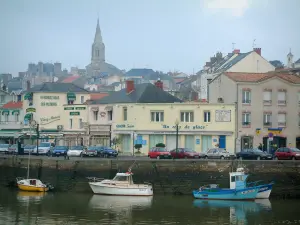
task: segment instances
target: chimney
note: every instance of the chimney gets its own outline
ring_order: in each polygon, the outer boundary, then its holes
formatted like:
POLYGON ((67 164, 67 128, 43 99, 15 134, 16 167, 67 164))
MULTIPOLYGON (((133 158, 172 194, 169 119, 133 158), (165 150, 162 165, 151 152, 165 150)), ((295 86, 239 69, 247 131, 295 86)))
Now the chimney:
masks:
POLYGON ((163 82, 160 81, 162 80, 158 80, 155 82, 155 86, 163 90, 163 82))
POLYGON ((132 90, 133 92, 135 88, 134 87, 134 81, 130 80, 126 80, 126 93, 128 94, 132 92, 132 90))
POLYGON ((254 51, 261 56, 261 48, 253 48, 253 52, 254 51))
POLYGON ((5 84, 2 86, 2 90, 5 91, 7 90, 7 88, 5 84))
POLYGON ((30 88, 31 85, 29 80, 27 80, 26 83, 26 90, 28 91, 31 87, 30 88))
POLYGON ((234 49, 233 52, 235 54, 239 54, 240 53, 240 49, 234 49))

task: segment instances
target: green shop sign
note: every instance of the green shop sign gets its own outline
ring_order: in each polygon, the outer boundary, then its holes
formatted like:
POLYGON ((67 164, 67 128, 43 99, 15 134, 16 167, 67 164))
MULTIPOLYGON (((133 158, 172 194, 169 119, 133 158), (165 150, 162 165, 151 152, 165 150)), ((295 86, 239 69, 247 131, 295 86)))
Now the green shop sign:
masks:
MULTIPOLYGON (((201 130, 206 128, 206 126, 196 125, 192 125, 188 126, 190 125, 187 125, 183 126, 178 126, 179 129, 184 129, 197 130, 201 130)), ((164 129, 168 129, 173 128, 171 129, 176 129, 176 125, 170 125, 172 126, 166 125, 162 125, 163 130, 164 129)))
POLYGON ((36 109, 34 108, 27 108, 26 111, 26 113, 29 113, 36 112, 36 109))
POLYGON ((74 107, 64 107, 64 110, 74 110, 74 107))
POLYGON ((57 102, 41 102, 41 106, 57 106, 58 105, 57 102))
POLYGON ((80 114, 80 112, 70 112, 70 116, 79 116, 80 114))
POLYGON ((40 96, 40 99, 55 100, 59 100, 59 96, 40 96))
POLYGON ((85 110, 87 108, 85 107, 75 107, 75 110, 85 110))
POLYGON ((134 125, 130 124, 116 124, 116 128, 134 128, 134 125))

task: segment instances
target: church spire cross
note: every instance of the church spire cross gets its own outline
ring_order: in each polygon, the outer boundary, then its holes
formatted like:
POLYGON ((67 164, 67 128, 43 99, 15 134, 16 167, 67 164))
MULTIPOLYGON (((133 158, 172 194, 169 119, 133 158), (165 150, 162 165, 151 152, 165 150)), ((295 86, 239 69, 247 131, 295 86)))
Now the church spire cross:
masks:
POLYGON ((99 18, 98 16, 96 30, 95 34, 94 43, 96 42, 101 43, 102 43, 102 39, 100 27, 99 22, 99 18))

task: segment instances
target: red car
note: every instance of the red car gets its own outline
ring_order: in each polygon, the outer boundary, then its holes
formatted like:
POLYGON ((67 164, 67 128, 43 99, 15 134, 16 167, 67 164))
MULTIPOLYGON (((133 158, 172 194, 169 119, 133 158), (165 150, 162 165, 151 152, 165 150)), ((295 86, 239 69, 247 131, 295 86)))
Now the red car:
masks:
POLYGON ((200 154, 194 150, 187 148, 178 148, 177 152, 176 149, 171 150, 170 152, 173 158, 203 158, 204 156, 204 154, 200 154))
POLYGON ((168 149, 161 147, 154 147, 149 151, 148 156, 149 158, 166 159, 171 159, 172 157, 169 151, 166 150, 168 149))
POLYGON ((282 147, 278 149, 275 153, 275 159, 278 160, 286 160, 290 159, 292 160, 296 160, 300 159, 300 150, 297 148, 290 148, 286 147, 282 147))

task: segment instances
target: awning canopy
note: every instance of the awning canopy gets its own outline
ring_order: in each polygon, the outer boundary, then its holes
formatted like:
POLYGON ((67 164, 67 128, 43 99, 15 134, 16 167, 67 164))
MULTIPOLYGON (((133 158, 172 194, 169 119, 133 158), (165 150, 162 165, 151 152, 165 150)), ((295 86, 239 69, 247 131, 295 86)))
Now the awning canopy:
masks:
POLYGON ((114 108, 111 106, 106 106, 105 109, 106 111, 110 111, 114 108))
POLYGON ((32 113, 28 113, 24 116, 24 120, 28 120, 28 121, 32 120, 32 113))
POLYGON ((69 102, 71 100, 72 101, 76 100, 76 96, 75 93, 71 92, 68 92, 67 94, 67 98, 69 102))
POLYGON ((12 113, 12 115, 16 114, 20 114, 20 111, 18 110, 13 110, 12 113))
POLYGON ((32 98, 32 93, 30 92, 26 93, 24 96, 24 100, 31 100, 32 98))
POLYGON ((7 109, 1 109, 1 114, 4 115, 6 114, 9 115, 9 110, 7 109))

